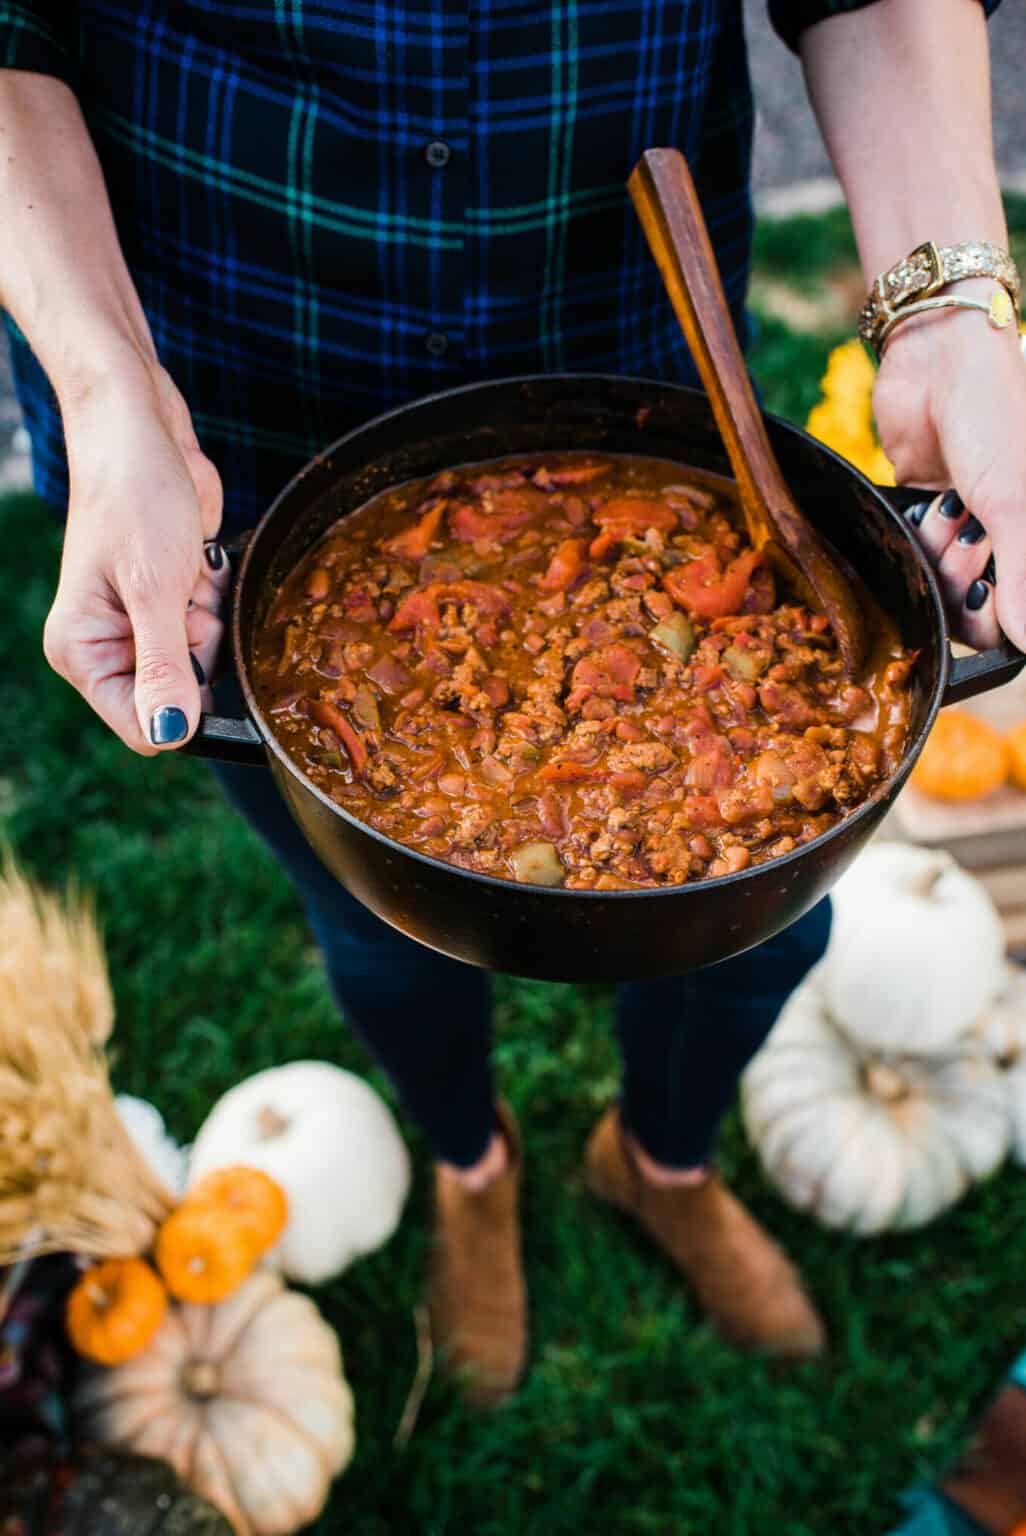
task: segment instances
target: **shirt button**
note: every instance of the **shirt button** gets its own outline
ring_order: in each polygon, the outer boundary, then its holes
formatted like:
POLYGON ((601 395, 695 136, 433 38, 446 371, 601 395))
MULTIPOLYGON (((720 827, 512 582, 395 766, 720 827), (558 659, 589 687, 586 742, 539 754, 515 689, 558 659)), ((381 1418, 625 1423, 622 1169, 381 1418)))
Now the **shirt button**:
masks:
POLYGON ((424 152, 427 163, 433 168, 441 168, 447 165, 451 157, 450 147, 444 141, 436 140, 427 144, 424 152))
POLYGON ((449 344, 447 336, 439 332, 430 332, 425 339, 425 348, 432 357, 440 358, 446 354, 449 344))

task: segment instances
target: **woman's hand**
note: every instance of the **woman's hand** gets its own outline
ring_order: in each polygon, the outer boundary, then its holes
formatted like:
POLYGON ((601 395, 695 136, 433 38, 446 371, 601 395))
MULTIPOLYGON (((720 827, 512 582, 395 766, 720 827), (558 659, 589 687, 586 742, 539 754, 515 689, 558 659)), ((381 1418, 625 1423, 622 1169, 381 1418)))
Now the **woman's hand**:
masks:
POLYGON ((223 629, 217 610, 228 582, 228 562, 216 539, 221 519, 221 488, 217 472, 198 446, 187 406, 168 375, 155 364, 131 354, 61 396, 72 481, 69 517, 57 594, 43 633, 46 658, 129 747, 143 754, 178 745, 195 731, 201 707, 201 687, 214 664, 223 629))
MULTIPOLYGON (((882 445, 893 463, 898 481, 947 492, 913 509, 908 520, 936 568, 955 634, 977 649, 997 644, 1001 629, 1021 649, 1026 650, 1026 365, 1014 329, 995 331, 979 313, 947 310, 907 321, 896 328, 886 346, 873 398, 882 445)), ((988 299, 995 284, 979 280, 959 284, 954 293, 988 299)))

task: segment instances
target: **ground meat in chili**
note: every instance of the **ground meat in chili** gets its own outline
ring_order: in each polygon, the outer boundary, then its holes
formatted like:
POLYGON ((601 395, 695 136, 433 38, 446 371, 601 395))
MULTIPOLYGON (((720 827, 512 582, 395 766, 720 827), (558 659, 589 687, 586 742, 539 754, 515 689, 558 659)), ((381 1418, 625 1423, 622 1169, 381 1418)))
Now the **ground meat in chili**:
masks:
POLYGON ((459 866, 503 878, 599 890, 669 885, 742 870, 813 839, 862 802, 901 762, 908 730, 910 657, 892 626, 878 614, 876 649, 864 685, 848 680, 826 621, 778 591, 773 573, 742 536, 732 483, 649 458, 562 454, 470 465, 387 491, 336 524, 288 578, 255 634, 253 677, 257 696, 284 748, 314 783, 345 809, 396 840, 459 866))

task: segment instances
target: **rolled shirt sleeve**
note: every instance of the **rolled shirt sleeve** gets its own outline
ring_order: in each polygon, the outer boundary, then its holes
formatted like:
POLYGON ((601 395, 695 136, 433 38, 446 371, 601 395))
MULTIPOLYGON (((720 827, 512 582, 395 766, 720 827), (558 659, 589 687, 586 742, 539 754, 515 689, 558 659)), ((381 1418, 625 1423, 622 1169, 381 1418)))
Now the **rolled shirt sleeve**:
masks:
MULTIPOLYGON (((769 15, 774 28, 789 48, 797 52, 799 36, 807 27, 836 15, 857 11, 873 4, 876 0, 769 0, 769 15)), ((997 7, 1001 0, 980 0, 988 17, 997 7)))
POLYGON ((44 74, 60 79, 73 88, 76 84, 78 21, 75 0, 31 0, 28 4, 15 0, 0 0, 0 67, 44 74))

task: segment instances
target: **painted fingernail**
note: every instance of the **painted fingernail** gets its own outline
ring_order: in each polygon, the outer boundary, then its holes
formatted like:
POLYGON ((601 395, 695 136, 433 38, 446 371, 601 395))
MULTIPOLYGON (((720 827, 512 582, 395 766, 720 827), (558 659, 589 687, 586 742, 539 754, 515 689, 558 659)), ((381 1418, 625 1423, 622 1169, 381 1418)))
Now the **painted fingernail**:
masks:
POLYGON ((967 591, 965 605, 969 611, 976 612, 981 609, 989 597, 991 590, 990 585, 981 579, 977 579, 972 582, 967 591))
POLYGON ((964 509, 964 503, 956 490, 950 489, 942 496, 938 509, 941 515, 950 520, 955 520, 960 517, 964 509))
POLYGON ((921 502, 914 505, 906 510, 905 517, 914 526, 920 526, 926 514, 929 504, 928 502, 921 502))
POLYGON ((974 515, 970 515, 968 520, 957 536, 957 542, 964 545, 973 545, 981 541, 985 535, 985 528, 974 515))
POLYGON ((214 571, 219 571, 224 563, 224 552, 218 541, 210 540, 204 542, 204 554, 209 567, 214 571))
POLYGON ((996 581, 996 567, 994 554, 992 553, 989 558, 982 574, 981 579, 993 585, 996 581))
POLYGON ((162 745, 174 743, 184 739, 188 731, 188 722, 185 713, 177 707, 163 707, 153 714, 150 724, 150 740, 155 745, 162 745))
POLYGON ((206 675, 202 666, 193 652, 189 652, 190 661, 193 673, 197 682, 201 687, 205 685, 206 681, 206 675))

